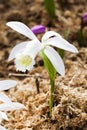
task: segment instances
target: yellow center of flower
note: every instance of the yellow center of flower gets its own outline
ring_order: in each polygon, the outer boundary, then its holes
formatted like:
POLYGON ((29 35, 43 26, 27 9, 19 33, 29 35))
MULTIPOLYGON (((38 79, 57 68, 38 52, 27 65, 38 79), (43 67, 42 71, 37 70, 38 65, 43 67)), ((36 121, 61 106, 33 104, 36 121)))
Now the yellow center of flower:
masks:
POLYGON ((21 64, 25 67, 29 66, 32 62, 32 58, 28 55, 25 55, 21 57, 20 58, 19 60, 21 64))

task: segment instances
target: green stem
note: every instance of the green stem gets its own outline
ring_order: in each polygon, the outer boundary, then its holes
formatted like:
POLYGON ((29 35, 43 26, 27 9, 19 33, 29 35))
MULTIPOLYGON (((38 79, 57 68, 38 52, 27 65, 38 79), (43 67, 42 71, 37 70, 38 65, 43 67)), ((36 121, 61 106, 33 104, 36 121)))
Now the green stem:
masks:
POLYGON ((78 37, 79 45, 80 47, 84 46, 84 36, 82 30, 83 29, 79 29, 78 33, 78 37))
POLYGON ((49 115, 51 118, 52 114, 53 102, 54 88, 55 82, 56 70, 48 58, 44 53, 45 52, 41 51, 40 54, 44 61, 44 64, 48 72, 50 79, 50 86, 51 84, 50 92, 50 96, 49 103, 50 111, 49 115))
POLYGON ((50 82, 51 86, 50 91, 50 97, 49 101, 50 111, 50 118, 52 115, 52 111, 53 105, 53 101, 54 89, 54 80, 50 78, 50 82))

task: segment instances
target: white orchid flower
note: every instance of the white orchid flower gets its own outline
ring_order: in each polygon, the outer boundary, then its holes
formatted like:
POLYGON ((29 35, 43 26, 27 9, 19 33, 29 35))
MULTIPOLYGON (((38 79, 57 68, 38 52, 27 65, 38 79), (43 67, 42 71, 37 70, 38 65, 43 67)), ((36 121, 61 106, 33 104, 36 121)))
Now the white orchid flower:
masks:
MULTIPOLYGON (((6 120, 8 121, 8 118, 5 112, 7 111, 17 110, 21 109, 25 109, 25 106, 24 105, 20 103, 12 102, 11 101, 5 94, 1 93, 0 94, 0 101, 3 101, 5 103, 0 104, 0 124, 4 118, 6 120), (2 112, 3 110, 4 112, 2 112)), ((5 127, 4 127, 0 125, 0 130, 6 130, 5 127)))
MULTIPOLYGON (((4 118, 6 120, 8 121, 8 118, 5 112, 5 111, 9 111, 22 109, 26 109, 24 105, 20 103, 16 102, 12 102, 10 98, 4 94, 5 93, 0 92, 0 100, 2 103, 0 105, 0 124, 4 118)), ((4 80, 0 81, 0 91, 5 90, 7 90, 17 85, 17 82, 14 80, 4 80)), ((0 130, 6 130, 5 127, 4 127, 0 125, 0 130)))
MULTIPOLYGON (((24 105, 20 104, 22 103, 16 103, 15 101, 15 103, 11 101, 11 99, 9 97, 2 93, 0 93, 0 101, 4 102, 1 104, 0 105, 0 110, 3 111, 15 110, 18 109, 25 108, 24 105)), ((0 81, 0 91, 5 90, 7 90, 17 85, 17 82, 14 80, 4 80, 0 81)))
MULTIPOLYGON (((59 54, 54 50, 56 49, 52 48, 52 46, 55 47, 59 48, 72 52, 76 53, 79 51, 76 48, 67 41, 64 39, 63 39, 61 35, 53 31, 49 31, 44 34, 42 38, 41 42, 40 42, 31 30, 24 24, 20 22, 15 22, 11 21, 13 22, 8 22, 7 25, 8 26, 18 32, 31 39, 33 41, 28 41, 21 43, 20 44, 15 46, 12 50, 9 57, 9 60, 11 60, 15 58, 16 58, 15 62, 17 69, 22 71, 29 70, 29 66, 33 65, 34 63, 34 59, 36 55, 37 55, 39 51, 43 50, 46 55, 53 65, 57 72, 61 74, 63 77, 65 74, 65 69, 64 64, 59 54), (29 51, 27 51, 27 54, 26 52, 26 47, 29 51), (33 59, 32 57, 32 52, 34 55, 33 59), (25 59, 27 59, 26 63, 25 60, 25 59), (29 49, 30 48, 31 48, 31 50, 29 49), (28 64, 31 63, 33 64, 28 64), (22 53, 23 51, 23 55, 22 53), (19 64, 18 62, 19 62, 20 62, 19 64), (18 64, 17 66, 17 62, 18 64), (28 56, 25 56, 26 55, 28 56), (31 61, 33 62, 30 62, 31 61)), ((32 68, 31 66, 30 69, 32 68)))
POLYGON ((13 80, 1 80, 0 83, 0 90, 7 90, 17 85, 17 81, 13 80))

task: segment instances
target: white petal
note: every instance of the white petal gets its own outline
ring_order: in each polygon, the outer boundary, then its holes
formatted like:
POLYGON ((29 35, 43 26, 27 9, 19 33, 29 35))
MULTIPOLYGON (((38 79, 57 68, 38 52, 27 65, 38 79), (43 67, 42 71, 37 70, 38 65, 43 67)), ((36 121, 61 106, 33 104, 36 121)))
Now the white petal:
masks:
POLYGON ((0 125, 0 130, 7 130, 2 126, 0 125))
POLYGON ((0 111, 9 111, 22 109, 26 109, 26 108, 23 104, 19 103, 14 103, 12 102, 11 104, 7 104, 7 103, 0 104, 0 111))
POLYGON ((7 22, 9 23, 5 24, 14 30, 18 32, 31 39, 37 39, 33 32, 23 23, 15 21, 10 21, 12 22, 7 22))
POLYGON ((8 60, 10 61, 14 59, 17 53, 19 53, 24 50, 24 49, 29 42, 30 41, 28 41, 20 43, 13 48, 9 56, 8 60))
POLYGON ((8 118, 5 112, 1 112, 0 110, 0 116, 3 120, 4 119, 8 121, 8 118))
POLYGON ((30 42, 26 45, 25 52, 32 56, 34 59, 39 52, 40 52, 41 48, 41 43, 39 42, 40 41, 34 40, 30 42))
POLYGON ((44 52, 53 65, 57 72, 63 76, 65 75, 65 69, 63 61, 57 52, 51 47, 47 46, 44 50, 44 52))
POLYGON ((0 82, 0 90, 7 90, 17 85, 17 82, 14 80, 3 80, 1 81, 0 82))
POLYGON ((78 52, 77 48, 64 39, 59 35, 59 36, 51 38, 50 38, 43 43, 42 44, 48 45, 52 45, 52 46, 60 48, 71 52, 78 53, 78 52))
POLYGON ((12 110, 13 108, 13 110, 26 109, 26 107, 22 104, 17 102, 13 102, 12 110))
POLYGON ((59 34, 53 31, 49 31, 45 33, 42 38, 42 42, 43 42, 49 39, 50 37, 55 36, 59 36, 59 34))
MULTIPOLYGON (((1 101, 8 104, 12 103, 9 97, 2 93, 0 93, 0 101, 1 101)), ((1 105, 1 104, 0 103, 0 105, 1 105)))
POLYGON ((15 57, 17 54, 22 52, 26 50, 26 54, 28 52, 33 54, 35 49, 35 53, 37 50, 38 49, 40 48, 40 42, 36 40, 31 40, 33 41, 27 41, 20 43, 13 48, 9 56, 8 60, 10 61, 15 58, 15 57))

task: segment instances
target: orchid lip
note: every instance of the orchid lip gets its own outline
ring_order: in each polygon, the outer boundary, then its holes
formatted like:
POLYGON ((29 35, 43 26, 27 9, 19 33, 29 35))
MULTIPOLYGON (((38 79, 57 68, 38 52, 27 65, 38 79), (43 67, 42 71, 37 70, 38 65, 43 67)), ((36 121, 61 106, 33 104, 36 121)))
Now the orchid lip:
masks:
POLYGON ((27 54, 22 54, 20 53, 16 55, 15 63, 16 69, 16 70, 24 72, 27 70, 29 70, 33 69, 33 66, 35 63, 34 59, 29 55, 27 54))

